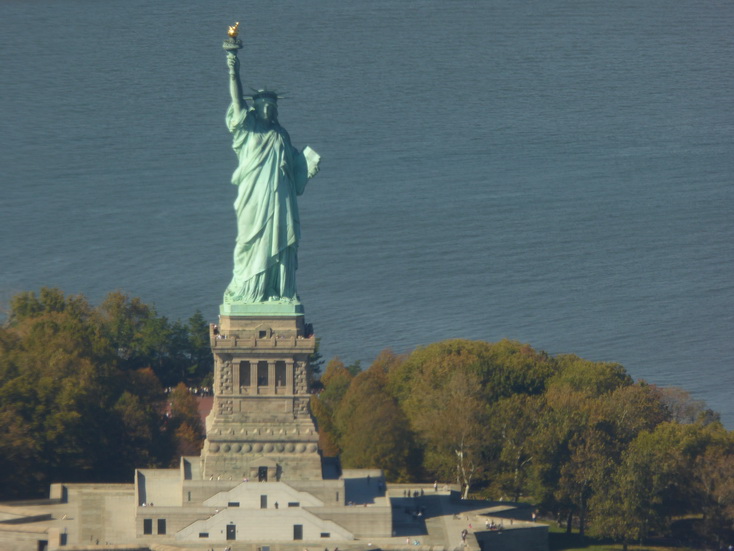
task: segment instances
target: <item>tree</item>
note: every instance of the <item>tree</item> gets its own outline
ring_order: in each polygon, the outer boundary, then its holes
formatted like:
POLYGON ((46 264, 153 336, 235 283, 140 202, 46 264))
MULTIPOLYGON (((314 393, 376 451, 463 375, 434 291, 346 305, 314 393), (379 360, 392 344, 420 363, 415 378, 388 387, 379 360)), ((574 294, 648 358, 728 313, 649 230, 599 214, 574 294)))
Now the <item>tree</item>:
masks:
POLYGON ((667 413, 655 389, 643 383, 634 384, 621 367, 615 364, 591 362, 572 356, 564 356, 559 361, 560 370, 549 382, 545 397, 548 406, 532 439, 538 459, 535 465, 534 482, 536 495, 544 508, 554 512, 566 520, 566 530, 570 532, 574 518, 578 518, 582 534, 585 530, 589 503, 596 492, 606 492, 605 485, 629 444, 641 431, 652 430, 667 418, 667 413))
POLYGON ((583 537, 585 533, 588 504, 596 491, 600 491, 614 467, 612 448, 614 447, 607 433, 593 426, 586 426, 584 430, 573 435, 568 444, 569 457, 560 467, 560 476, 555 494, 557 500, 568 508, 567 532, 570 532, 571 523, 574 513, 578 515, 579 521, 579 532, 583 537))
POLYGON ((313 353, 309 357, 309 364, 313 374, 317 375, 321 373, 324 364, 324 360, 320 352, 321 338, 316 338, 315 348, 313 353))
POLYGON ((549 380, 558 370, 557 362, 544 351, 536 351, 530 345, 504 339, 489 346, 489 355, 483 359, 481 370, 481 382, 486 400, 490 402, 516 394, 539 395, 543 393, 549 380))
POLYGON ((456 369, 473 373, 477 378, 482 400, 490 403, 515 394, 540 394, 544 391, 546 383, 556 370, 555 361, 543 352, 537 352, 529 346, 513 341, 503 340, 493 344, 485 342, 454 339, 432 344, 415 350, 390 376, 391 391, 402 402, 413 393, 414 380, 425 375, 440 380, 449 372, 456 369))
POLYGON ((181 456, 199 454, 203 445, 204 431, 196 399, 189 391, 186 385, 181 381, 169 395, 169 404, 170 410, 166 430, 174 435, 177 453, 174 459, 175 464, 181 456))
POLYGON ((710 537, 714 535, 717 547, 734 537, 734 452, 727 453, 720 449, 708 451, 698 459, 696 466, 696 473, 697 483, 701 498, 701 504, 704 522, 702 533, 710 537))
POLYGON ((112 345, 120 368, 133 370, 148 367, 152 368, 161 382, 166 386, 174 386, 180 381, 186 380, 198 384, 212 371, 213 361, 209 346, 209 328, 200 312, 196 312, 185 324, 178 322, 171 323, 165 316, 158 316, 154 308, 145 304, 139 298, 131 298, 118 290, 109 294, 100 306, 101 325, 112 345))
POLYGON ((323 389, 318 395, 312 396, 310 403, 312 413, 316 420, 319 433, 319 446, 323 454, 328 457, 338 456, 341 451, 339 444, 339 435, 334 423, 334 415, 337 408, 347 391, 354 376, 346 368, 339 358, 334 358, 327 365, 325 372, 320 379, 323 389))
POLYGON ((600 400, 596 414, 611 422, 610 433, 617 444, 618 449, 622 449, 636 438, 642 431, 652 431, 660 424, 671 419, 668 411, 662 402, 657 388, 646 384, 643 380, 634 384, 620 387, 600 400))
POLYGON ((586 393, 590 396, 601 396, 622 387, 627 386, 633 383, 632 378, 620 364, 614 363, 589 361, 570 354, 557 356, 558 371, 549 381, 549 386, 559 386, 573 391, 586 393))
POLYGON ((338 442, 338 436, 332 419, 333 413, 317 395, 312 395, 310 401, 310 410, 316 422, 319 438, 319 449, 324 457, 335 457, 339 456, 341 449, 338 442))
POLYGON ((50 481, 61 480, 76 482, 100 480, 113 481, 128 480, 134 467, 164 465, 170 453, 161 435, 160 387, 153 373, 120 368, 120 358, 102 312, 92 308, 82 296, 66 296, 57 289, 42 289, 38 296, 34 293, 23 293, 12 299, 8 324, 0 329, 0 480, 2 497, 36 496, 45 492, 50 481))
POLYGON ((194 315, 189 318, 184 333, 186 337, 185 344, 184 355, 189 365, 187 372, 187 378, 193 383, 211 386, 213 382, 213 355, 211 350, 209 325, 206 321, 201 312, 197 310, 194 315))
POLYGON ((703 515, 703 522, 700 530, 702 538, 721 548, 725 542, 734 540, 734 432, 728 432, 718 423, 706 424, 705 429, 708 439, 706 449, 696 458, 693 470, 693 481, 695 492, 695 500, 703 515))
POLYGON ((426 469, 440 479, 456 481, 462 489, 463 499, 468 498, 472 485, 483 473, 485 466, 485 457, 487 422, 487 409, 482 397, 478 376, 470 371, 462 370, 451 370, 441 379, 425 376, 413 378, 413 393, 405 400, 404 409, 423 446, 426 469))
POLYGON ((113 448, 120 457, 120 462, 131 469, 143 464, 150 466, 160 464, 160 459, 166 455, 166 450, 161 446, 164 436, 161 431, 161 427, 158 415, 151 411, 151 403, 129 391, 124 391, 117 400, 113 407, 115 415, 120 425, 115 432, 120 436, 120 443, 113 448))
POLYGON ((704 401, 700 400, 694 400, 688 391, 675 387, 657 388, 661 401, 668 411, 671 419, 679 423, 688 423, 701 422, 706 424, 719 421, 719 414, 707 408, 704 401))
POLYGON ((382 468, 388 480, 397 481, 411 481, 416 469, 414 437, 409 428, 407 420, 397 403, 386 390, 385 364, 390 362, 393 358, 388 358, 389 352, 383 352, 369 369, 362 372, 354 378, 335 412, 334 421, 339 437, 339 445, 342 451, 341 459, 344 466, 350 468, 382 468))
POLYGON ((698 426, 665 422, 656 426, 653 430, 640 432, 623 453, 621 463, 604 486, 604 491, 597 491, 591 500, 591 531, 597 535, 611 538, 622 543, 625 548, 633 541, 643 541, 651 532, 665 533, 669 530, 671 517, 689 512, 693 490, 692 467, 696 457, 705 447, 706 438, 698 426))
MULTIPOLYGON (((488 407, 501 400, 516 395, 541 395, 549 379, 557 370, 555 361, 546 354, 514 341, 504 340, 494 344, 484 342, 456 339, 433 344, 416 350, 403 362, 388 373, 389 391, 398 399, 423 447, 425 469, 444 479, 456 479, 467 496, 473 483, 484 480, 490 458, 497 458, 499 453, 488 437, 494 429, 488 425, 488 407)), ((521 458, 522 469, 516 472, 518 484, 526 466, 521 458)))
POLYGON ((571 457, 574 437, 588 428, 590 423, 589 416, 594 409, 592 400, 587 389, 575 390, 567 385, 552 382, 543 396, 544 408, 539 413, 535 431, 530 439, 529 445, 533 451, 534 459, 531 469, 530 483, 533 494, 541 507, 566 518, 567 529, 570 533, 573 517, 577 511, 576 505, 570 498, 572 492, 566 491, 559 492, 559 482, 562 478, 562 470, 571 457))
POLYGON ((105 332, 118 359, 118 366, 123 369, 136 369, 153 366, 140 348, 140 339, 139 335, 145 323, 153 317, 155 313, 151 307, 145 304, 138 298, 131 298, 120 291, 115 291, 108 294, 106 298, 99 307, 102 328, 105 332))
POLYGON ((332 411, 337 407, 346 393, 354 377, 344 365, 338 357, 333 359, 327 364, 325 372, 321 379, 325 389, 319 394, 319 399, 332 411))
POLYGON ((437 389, 452 371, 472 372, 479 377, 485 359, 489 355, 490 343, 462 340, 456 339, 433 344, 414 350, 398 368, 391 371, 388 376, 388 380, 391 394, 397 397, 402 404, 416 394, 416 383, 420 380, 424 382, 433 381, 437 389))
POLYGON ((535 457, 532 437, 536 430, 545 405, 543 397, 518 394, 500 400, 490 406, 488 417, 490 420, 487 427, 488 443, 494 450, 486 460, 495 466, 492 471, 494 479, 493 488, 503 496, 508 495, 517 502, 528 489, 528 480, 530 469, 535 457))

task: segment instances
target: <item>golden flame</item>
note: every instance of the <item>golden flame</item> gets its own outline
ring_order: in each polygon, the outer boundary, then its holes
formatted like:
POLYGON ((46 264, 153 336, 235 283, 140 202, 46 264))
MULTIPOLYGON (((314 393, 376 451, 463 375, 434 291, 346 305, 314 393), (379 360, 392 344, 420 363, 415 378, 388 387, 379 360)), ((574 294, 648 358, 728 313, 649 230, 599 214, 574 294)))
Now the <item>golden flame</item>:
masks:
POLYGON ((228 36, 235 38, 238 36, 238 30, 240 23, 236 22, 234 26, 229 26, 228 29, 228 36))

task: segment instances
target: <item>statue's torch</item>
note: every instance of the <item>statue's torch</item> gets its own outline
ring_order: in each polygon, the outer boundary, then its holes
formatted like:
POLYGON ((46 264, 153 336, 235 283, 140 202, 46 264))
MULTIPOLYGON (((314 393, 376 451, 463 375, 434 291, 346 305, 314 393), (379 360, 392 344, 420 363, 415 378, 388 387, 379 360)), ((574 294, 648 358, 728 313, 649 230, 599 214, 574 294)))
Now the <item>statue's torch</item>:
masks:
POLYGON ((240 23, 236 22, 234 26, 229 26, 228 31, 228 37, 223 43, 223 48, 228 56, 237 56, 237 51, 243 47, 242 41, 238 37, 239 31, 238 31, 240 23))

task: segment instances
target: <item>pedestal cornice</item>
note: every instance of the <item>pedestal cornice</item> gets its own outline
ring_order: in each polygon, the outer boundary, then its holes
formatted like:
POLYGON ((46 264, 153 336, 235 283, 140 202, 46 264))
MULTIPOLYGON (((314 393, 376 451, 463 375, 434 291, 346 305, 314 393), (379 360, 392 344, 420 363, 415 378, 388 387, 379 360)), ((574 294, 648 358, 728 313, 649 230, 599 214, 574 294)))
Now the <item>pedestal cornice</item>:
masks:
POLYGON ((304 315, 305 311, 303 305, 299 303, 287 303, 274 302, 270 303, 240 304, 229 304, 225 303, 220 305, 220 315, 233 316, 249 316, 256 317, 304 315))

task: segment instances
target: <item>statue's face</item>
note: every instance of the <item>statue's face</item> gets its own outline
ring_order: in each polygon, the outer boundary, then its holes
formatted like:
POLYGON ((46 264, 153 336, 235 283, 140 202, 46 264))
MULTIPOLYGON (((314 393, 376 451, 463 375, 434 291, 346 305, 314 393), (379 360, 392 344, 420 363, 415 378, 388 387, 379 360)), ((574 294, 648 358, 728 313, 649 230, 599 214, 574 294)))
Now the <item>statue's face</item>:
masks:
POLYGON ((274 101, 267 98, 259 98, 254 101, 254 105, 258 118, 264 121, 272 123, 277 121, 277 103, 274 101))

